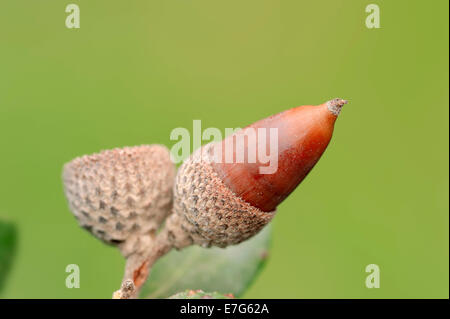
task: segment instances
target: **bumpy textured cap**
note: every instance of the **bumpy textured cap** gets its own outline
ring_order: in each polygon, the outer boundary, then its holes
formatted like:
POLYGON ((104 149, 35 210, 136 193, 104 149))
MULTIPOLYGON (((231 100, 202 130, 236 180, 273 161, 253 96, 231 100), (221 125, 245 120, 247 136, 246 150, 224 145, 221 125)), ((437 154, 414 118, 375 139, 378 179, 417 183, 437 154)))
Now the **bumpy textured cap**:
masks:
POLYGON ((214 246, 223 247, 240 243, 258 233, 274 216, 275 212, 264 212, 236 196, 223 182, 211 166, 208 149, 213 144, 208 144, 196 152, 180 167, 175 180, 173 214, 168 217, 164 230, 167 234, 167 238, 173 246, 179 249, 192 244, 200 245, 205 247, 214 246))
POLYGON ((157 145, 144 145, 103 151, 97 154, 83 156, 75 159, 65 165, 63 171, 63 179, 66 196, 71 210, 81 225, 103 241, 110 244, 121 244, 131 237, 136 239, 140 235, 155 232, 170 211, 172 203, 172 191, 175 174, 175 168, 171 160, 169 151, 165 146, 157 145))

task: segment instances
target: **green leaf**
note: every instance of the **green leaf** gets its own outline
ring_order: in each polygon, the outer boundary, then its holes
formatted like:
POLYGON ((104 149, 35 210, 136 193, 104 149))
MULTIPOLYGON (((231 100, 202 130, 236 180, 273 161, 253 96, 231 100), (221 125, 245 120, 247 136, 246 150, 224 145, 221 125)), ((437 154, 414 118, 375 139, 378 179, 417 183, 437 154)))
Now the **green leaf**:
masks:
POLYGON ((225 248, 204 248, 196 246, 189 247, 179 251, 173 251, 159 260, 151 271, 149 279, 144 285, 140 294, 141 298, 166 298, 178 292, 188 289, 208 291, 220 291, 226 294, 230 293, 237 297, 241 296, 251 283, 262 268, 267 258, 270 243, 271 229, 270 224, 253 238, 238 245, 225 248))
POLYGON ((0 292, 5 284, 6 279, 9 271, 10 270, 16 244, 16 229, 13 224, 11 224, 0 221, 0 292))
POLYGON ((178 293, 168 298, 169 299, 229 299, 233 298, 233 296, 229 294, 225 295, 217 292, 207 293, 201 290, 186 290, 186 291, 178 293))

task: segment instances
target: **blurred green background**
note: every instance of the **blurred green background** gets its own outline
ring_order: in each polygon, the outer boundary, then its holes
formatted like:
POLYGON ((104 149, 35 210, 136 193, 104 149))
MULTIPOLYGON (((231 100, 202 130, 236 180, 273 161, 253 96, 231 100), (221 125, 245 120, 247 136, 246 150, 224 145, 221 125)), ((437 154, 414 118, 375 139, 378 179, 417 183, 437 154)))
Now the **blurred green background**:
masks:
POLYGON ((17 253, 2 298, 109 298, 121 280, 124 262, 117 250, 104 245, 79 227, 69 211, 62 190, 61 165, 77 156, 119 146, 155 143, 173 146, 168 134, 176 127, 192 128, 192 119, 202 119, 202 127, 240 127, 277 112, 302 104, 318 104, 335 97, 350 99, 336 125, 333 141, 319 163, 298 189, 281 205, 275 221, 272 251, 268 264, 244 297, 253 298, 449 298, 449 292, 448 133, 449 125, 448 56, 448 1, 329 0, 325 1, 225 0, 91 1, 86 0, 50 1, 1 0, 0 9, 0 219, 14 222, 19 232, 17 253), (365 288, 365 266, 374 263, 381 267, 381 289, 365 288), (79 4, 81 12, 81 29, 67 29, 65 7, 70 3, 79 4), (381 12, 381 29, 367 29, 365 7, 371 3, 379 4, 381 12), (65 266, 74 263, 81 268, 81 289, 67 289, 65 266))

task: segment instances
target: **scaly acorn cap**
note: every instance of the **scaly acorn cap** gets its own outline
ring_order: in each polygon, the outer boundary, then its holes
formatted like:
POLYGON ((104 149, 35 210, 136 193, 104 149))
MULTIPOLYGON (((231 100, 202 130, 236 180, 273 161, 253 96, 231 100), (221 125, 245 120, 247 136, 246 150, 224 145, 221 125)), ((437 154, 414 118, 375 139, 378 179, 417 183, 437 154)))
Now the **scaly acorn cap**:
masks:
POLYGON ((189 245, 196 244, 205 247, 215 246, 222 247, 237 244, 249 238, 261 230, 274 216, 275 212, 264 212, 238 197, 223 182, 206 159, 208 149, 214 144, 209 144, 197 151, 186 161, 180 167, 175 180, 173 213, 168 217, 165 227, 167 231, 167 240, 176 248, 180 249, 189 245))
POLYGON ((149 245, 138 241, 149 241, 148 235, 154 234, 170 211, 172 204, 172 191, 175 172, 175 168, 170 158, 170 151, 163 145, 143 145, 141 146, 118 148, 76 158, 64 166, 63 173, 64 190, 70 209, 82 227, 104 242, 113 245, 118 245, 125 257, 135 252, 138 247, 149 245))

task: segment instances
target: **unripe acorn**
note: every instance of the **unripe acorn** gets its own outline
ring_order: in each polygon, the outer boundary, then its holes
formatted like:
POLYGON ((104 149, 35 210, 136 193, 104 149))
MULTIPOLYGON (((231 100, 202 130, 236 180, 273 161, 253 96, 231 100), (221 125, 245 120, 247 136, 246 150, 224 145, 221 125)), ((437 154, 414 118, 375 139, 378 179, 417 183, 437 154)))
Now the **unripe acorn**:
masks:
POLYGON ((143 145, 142 146, 119 148, 76 158, 64 166, 63 173, 64 190, 71 210, 81 226, 89 231, 103 242, 114 245, 118 245, 126 258, 140 249, 150 249, 148 241, 152 241, 152 237, 170 211, 173 197, 172 191, 175 172, 175 168, 170 158, 170 151, 163 145, 143 145))
MULTIPOLYGON (((334 125, 342 107, 347 101, 340 99, 335 99, 317 106, 308 105, 296 107, 259 121, 243 129, 263 129, 278 128, 278 167, 273 174, 261 174, 260 169, 262 165, 258 160, 254 163, 249 161, 229 163, 218 161, 211 157, 218 148, 224 150, 228 142, 243 132, 238 132, 226 138, 221 142, 207 144, 197 151, 181 165, 177 174, 174 189, 174 213, 169 216, 160 237, 169 242, 171 246, 180 249, 191 244, 195 244, 207 247, 212 246, 224 247, 240 243, 258 233, 275 215, 276 208, 298 185, 307 175, 317 162, 325 150, 332 136, 334 125)), ((248 141, 240 151, 245 153, 250 146, 248 141)))

